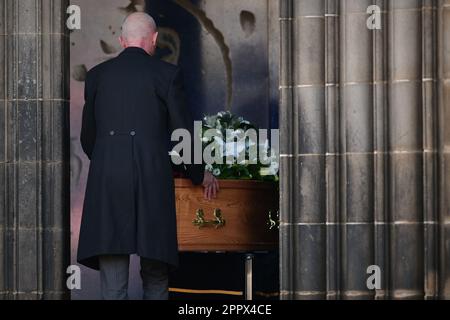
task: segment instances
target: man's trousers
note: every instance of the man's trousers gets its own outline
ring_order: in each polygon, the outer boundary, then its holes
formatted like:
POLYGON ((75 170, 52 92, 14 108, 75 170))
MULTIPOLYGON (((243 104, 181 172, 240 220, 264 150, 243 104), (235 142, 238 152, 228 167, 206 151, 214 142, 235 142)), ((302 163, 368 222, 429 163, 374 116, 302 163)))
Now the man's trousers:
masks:
MULTIPOLYGON (((102 299, 107 300, 124 300, 128 299, 128 286, 130 255, 106 255, 99 257, 100 266, 101 290, 102 299)), ((144 300, 168 300, 168 265, 160 261, 147 259, 140 257, 140 264, 141 268, 140 273, 142 279, 143 295, 144 300)))

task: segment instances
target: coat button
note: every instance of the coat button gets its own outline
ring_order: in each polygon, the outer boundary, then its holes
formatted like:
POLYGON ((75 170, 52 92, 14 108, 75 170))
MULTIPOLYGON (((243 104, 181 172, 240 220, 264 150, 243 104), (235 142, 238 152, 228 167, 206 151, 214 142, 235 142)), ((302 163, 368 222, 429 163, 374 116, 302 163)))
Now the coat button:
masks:
POLYGON ((133 136, 137 133, 135 131, 131 131, 130 134, 132 136, 133 136))
POLYGON ((115 133, 112 129, 109 134, 110 134, 112 137, 115 133))

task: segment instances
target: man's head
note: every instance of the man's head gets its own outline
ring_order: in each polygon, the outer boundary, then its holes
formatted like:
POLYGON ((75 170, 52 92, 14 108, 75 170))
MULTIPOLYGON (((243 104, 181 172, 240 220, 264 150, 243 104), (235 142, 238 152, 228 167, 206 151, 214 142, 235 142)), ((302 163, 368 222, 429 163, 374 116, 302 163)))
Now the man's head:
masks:
POLYGON ((137 12, 131 14, 127 16, 122 25, 122 33, 119 40, 123 48, 132 47, 139 47, 145 50, 147 53, 152 54, 154 53, 156 46, 157 34, 158 36, 156 25, 154 19, 149 15, 145 13, 141 12, 137 12))

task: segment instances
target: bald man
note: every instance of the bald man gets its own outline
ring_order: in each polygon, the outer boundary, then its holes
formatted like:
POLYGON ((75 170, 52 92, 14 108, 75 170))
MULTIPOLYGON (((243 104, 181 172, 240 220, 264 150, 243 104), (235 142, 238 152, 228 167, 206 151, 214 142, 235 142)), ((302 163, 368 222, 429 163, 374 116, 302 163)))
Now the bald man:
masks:
MULTIPOLYGON (((173 174, 168 144, 172 131, 180 128, 189 130, 193 141, 193 121, 185 105, 181 73, 179 68, 154 58, 158 33, 153 19, 145 13, 133 13, 125 19, 119 40, 124 49, 119 56, 92 68, 87 74, 85 82, 85 104, 83 110, 80 140, 83 149, 90 160, 89 170, 84 202, 78 249, 78 262, 86 266, 100 271, 102 299, 127 299, 129 258, 130 254, 140 255, 141 273, 144 299, 168 299, 168 271, 178 266, 178 252, 173 174)), ((194 154, 184 167, 187 175, 194 184, 203 184, 207 199, 215 197, 218 187, 217 180, 200 165, 193 164, 194 154)))

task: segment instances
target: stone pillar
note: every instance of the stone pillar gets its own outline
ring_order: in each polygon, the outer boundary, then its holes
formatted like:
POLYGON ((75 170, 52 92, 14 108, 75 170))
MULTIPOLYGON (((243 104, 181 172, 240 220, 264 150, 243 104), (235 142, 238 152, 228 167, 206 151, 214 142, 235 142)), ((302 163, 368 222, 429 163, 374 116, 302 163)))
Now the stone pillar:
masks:
POLYGON ((69 260, 69 154, 69 107, 68 64, 69 60, 68 35, 65 26, 66 9, 69 1, 61 0, 1 0, 0 5, 0 299, 54 299, 69 298, 65 286, 65 270, 69 260))
POLYGON ((438 130, 439 138, 438 148, 439 152, 439 159, 437 173, 439 177, 438 192, 439 197, 438 206, 439 210, 437 218, 439 222, 437 228, 437 232, 439 236, 439 248, 437 248, 436 256, 439 257, 439 265, 435 270, 436 278, 435 284, 440 297, 450 300, 450 125, 450 35, 450 0, 438 0, 438 54, 438 93, 436 98, 438 102, 438 120, 439 126, 438 130))
POLYGON ((449 298, 449 275, 448 268, 450 256, 449 237, 448 173, 445 125, 448 111, 449 45, 449 1, 421 0, 413 1, 363 0, 359 1, 341 0, 280 0, 281 54, 280 114, 281 164, 281 220, 280 224, 281 294, 282 299, 326 299, 449 298), (380 266, 381 273, 381 288, 373 291, 366 286, 367 268, 372 265, 380 266), (381 7, 381 30, 371 30, 365 25, 369 16, 366 11, 371 4, 381 7))

